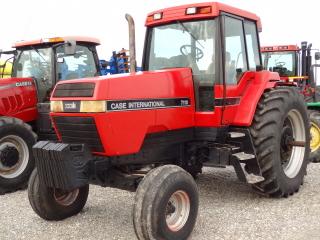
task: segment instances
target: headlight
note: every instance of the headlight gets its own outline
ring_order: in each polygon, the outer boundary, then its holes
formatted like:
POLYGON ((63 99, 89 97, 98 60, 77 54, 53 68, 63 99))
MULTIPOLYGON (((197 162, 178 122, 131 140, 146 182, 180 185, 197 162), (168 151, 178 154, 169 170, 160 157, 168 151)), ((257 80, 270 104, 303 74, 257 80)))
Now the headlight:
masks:
POLYGON ((106 101, 101 100, 97 101, 73 101, 68 100, 66 101, 51 101, 50 106, 51 112, 76 112, 89 113, 106 112, 106 101))
POLYGON ((80 108, 80 112, 106 112, 106 101, 81 101, 80 108))
POLYGON ((50 111, 53 112, 63 112, 63 105, 62 101, 51 101, 50 104, 50 111))

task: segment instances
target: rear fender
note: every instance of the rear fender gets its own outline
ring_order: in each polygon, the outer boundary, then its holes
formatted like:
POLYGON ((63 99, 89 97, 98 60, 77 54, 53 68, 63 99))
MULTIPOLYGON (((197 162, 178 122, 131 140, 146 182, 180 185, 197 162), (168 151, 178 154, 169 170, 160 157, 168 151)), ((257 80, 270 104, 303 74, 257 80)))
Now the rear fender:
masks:
POLYGON ((4 116, 8 116, 18 118, 24 121, 24 122, 28 122, 36 120, 37 116, 37 110, 36 106, 37 102, 37 96, 36 87, 32 78, 10 78, 6 79, 1 79, 0 84, 0 115, 4 116))
POLYGON ((244 91, 239 104, 237 108, 234 120, 232 125, 243 126, 250 126, 252 122, 255 112, 258 103, 262 95, 269 89, 273 88, 278 85, 281 84, 279 74, 274 72, 264 71, 255 72, 255 75, 251 82, 244 91))

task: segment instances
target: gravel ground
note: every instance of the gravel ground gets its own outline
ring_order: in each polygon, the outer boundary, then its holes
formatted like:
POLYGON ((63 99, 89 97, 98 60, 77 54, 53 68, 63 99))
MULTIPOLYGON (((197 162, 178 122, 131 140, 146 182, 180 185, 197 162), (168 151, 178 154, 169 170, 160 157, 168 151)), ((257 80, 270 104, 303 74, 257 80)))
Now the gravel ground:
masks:
MULTIPOLYGON (((284 239, 320 239, 320 164, 310 164, 308 168, 308 174, 299 193, 286 199, 271 199, 262 197, 252 192, 251 188, 239 182, 232 168, 222 169, 205 169, 204 174, 197 179, 200 192, 200 208, 196 226, 191 237, 192 240, 199 239, 211 240, 218 239, 265 239, 279 240, 284 239)), ((26 191, 21 191, 14 193, 0 196, 0 240, 27 239, 78 239, 135 239, 131 216, 131 211, 134 199, 134 193, 109 188, 105 189, 93 186, 90 190, 89 198, 87 204, 82 212, 76 216, 60 222, 48 222, 41 219, 34 213, 29 204, 26 191)))

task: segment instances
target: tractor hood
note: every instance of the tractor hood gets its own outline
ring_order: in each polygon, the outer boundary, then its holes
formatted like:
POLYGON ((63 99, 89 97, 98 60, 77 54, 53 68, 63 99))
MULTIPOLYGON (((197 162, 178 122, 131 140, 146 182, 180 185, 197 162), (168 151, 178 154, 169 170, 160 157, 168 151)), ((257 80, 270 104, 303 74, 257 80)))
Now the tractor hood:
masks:
POLYGON ((59 139, 71 143, 76 141, 88 144, 91 151, 110 156, 134 153, 140 149, 146 135, 152 133, 171 129, 190 128, 194 127, 194 120, 195 104, 191 68, 180 68, 160 71, 141 72, 119 75, 99 77, 88 79, 61 81, 55 88, 51 98, 51 116, 59 139), (124 144, 124 139, 130 139, 130 144, 124 144))
POLYGON ((174 69, 157 71, 130 73, 132 74, 127 74, 104 76, 91 78, 63 81, 59 82, 55 88, 51 97, 52 101, 61 100, 108 100, 125 100, 144 99, 167 98, 187 97, 189 98, 193 97, 192 74, 190 68, 180 68, 178 69, 174 69))

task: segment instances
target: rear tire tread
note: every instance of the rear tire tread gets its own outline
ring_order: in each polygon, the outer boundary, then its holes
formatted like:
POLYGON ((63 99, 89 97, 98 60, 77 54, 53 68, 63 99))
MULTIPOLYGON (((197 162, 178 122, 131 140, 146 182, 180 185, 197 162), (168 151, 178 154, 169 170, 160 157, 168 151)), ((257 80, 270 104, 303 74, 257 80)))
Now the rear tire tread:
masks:
MULTIPOLYGON (((276 118, 272 117, 273 116, 281 114, 283 104, 291 99, 295 99, 297 101, 303 101, 298 92, 288 87, 276 87, 265 93, 263 95, 258 105, 258 109, 256 111, 250 131, 256 151, 257 157, 260 167, 262 175, 265 179, 264 181, 253 185, 254 188, 272 197, 285 197, 298 191, 300 186, 294 187, 289 187, 285 189, 281 186, 280 179, 277 177, 275 167, 273 163, 273 155, 275 152, 275 145, 277 141, 274 131, 278 123, 276 118)), ((306 164, 302 166, 301 170, 305 176, 305 173, 306 164)))

